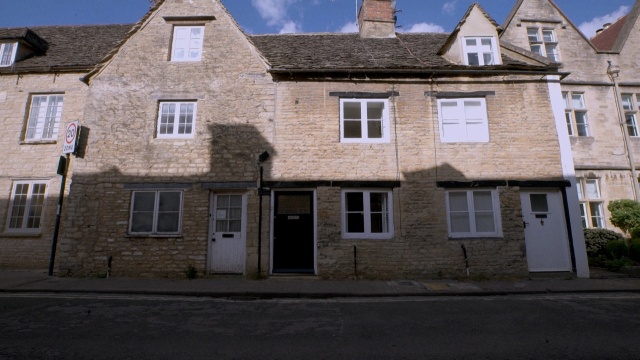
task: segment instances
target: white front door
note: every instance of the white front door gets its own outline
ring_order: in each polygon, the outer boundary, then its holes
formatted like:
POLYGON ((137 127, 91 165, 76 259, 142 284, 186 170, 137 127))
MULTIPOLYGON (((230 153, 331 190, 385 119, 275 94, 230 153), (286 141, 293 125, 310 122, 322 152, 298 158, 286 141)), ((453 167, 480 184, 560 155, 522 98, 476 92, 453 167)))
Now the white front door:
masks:
POLYGON ((521 191, 521 198, 523 221, 525 228, 525 237, 528 266, 530 272, 542 272, 571 271, 571 263, 569 245, 566 223, 561 194, 557 191, 548 190, 534 191, 521 191))
POLYGON ((244 273, 245 268, 246 250, 246 195, 238 194, 213 194, 211 201, 211 219, 209 239, 209 265, 210 273, 233 273, 240 274, 244 273))

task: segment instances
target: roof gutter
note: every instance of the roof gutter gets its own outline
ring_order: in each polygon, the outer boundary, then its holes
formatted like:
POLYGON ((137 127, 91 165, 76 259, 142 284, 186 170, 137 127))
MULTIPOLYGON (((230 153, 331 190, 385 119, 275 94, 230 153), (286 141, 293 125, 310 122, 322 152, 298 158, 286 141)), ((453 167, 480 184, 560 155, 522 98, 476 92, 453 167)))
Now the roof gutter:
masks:
POLYGON ((561 80, 571 74, 568 72, 561 72, 549 70, 483 70, 459 69, 455 70, 445 69, 432 69, 428 70, 420 69, 404 69, 400 70, 392 69, 288 69, 272 68, 267 72, 274 74, 290 74, 319 73, 323 74, 330 73, 338 73, 361 74, 371 73, 380 74, 384 73, 393 74, 414 74, 437 75, 503 75, 507 74, 528 75, 556 75, 561 77, 561 80))
POLYGON ((74 67, 34 67, 15 69, 7 71, 3 70, 0 70, 0 75, 8 75, 40 73, 54 73, 67 72, 71 73, 76 72, 89 72, 94 66, 76 66, 74 67))

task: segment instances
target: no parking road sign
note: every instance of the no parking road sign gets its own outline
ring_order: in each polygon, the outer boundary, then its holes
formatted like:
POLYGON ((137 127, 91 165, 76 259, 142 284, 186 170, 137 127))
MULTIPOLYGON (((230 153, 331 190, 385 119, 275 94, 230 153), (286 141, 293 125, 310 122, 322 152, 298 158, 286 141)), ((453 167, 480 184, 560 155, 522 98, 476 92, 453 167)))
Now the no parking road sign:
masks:
POLYGON ((64 144, 63 145, 63 149, 62 153, 64 154, 75 153, 79 130, 79 121, 77 120, 68 124, 66 128, 64 144))

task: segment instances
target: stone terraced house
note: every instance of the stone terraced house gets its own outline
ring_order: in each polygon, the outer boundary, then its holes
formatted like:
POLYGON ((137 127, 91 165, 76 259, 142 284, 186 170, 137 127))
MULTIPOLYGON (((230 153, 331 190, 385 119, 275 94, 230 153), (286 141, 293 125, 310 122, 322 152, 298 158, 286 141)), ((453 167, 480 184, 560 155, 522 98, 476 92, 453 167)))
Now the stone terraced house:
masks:
POLYGON ((0 268, 35 269, 46 268, 50 253, 58 197, 61 184, 57 171, 64 135, 65 124, 74 120, 82 120, 88 87, 78 79, 86 75, 118 42, 131 27, 126 25, 109 25, 105 26, 55 26, 24 28, 0 28, 0 118, 3 130, 0 136, 0 147, 5 155, 0 165, 0 268))
MULTIPOLYGON (((58 275, 112 274, 118 276, 181 276, 191 266, 201 274, 307 274, 327 278, 390 278, 486 275, 526 276, 530 272, 566 272, 589 277, 571 145, 563 108, 553 99, 562 99, 562 82, 567 76, 558 63, 507 41, 500 26, 477 4, 472 5, 451 34, 397 34, 392 0, 365 0, 359 14, 359 34, 245 35, 219 0, 160 0, 83 79, 86 99, 78 117, 89 134, 82 158, 73 158, 71 183, 65 203, 57 263, 58 275)), ((52 164, 58 153, 52 148, 52 164)))
POLYGON ((584 228, 607 228, 620 231, 610 223, 607 205, 612 199, 639 199, 637 167, 640 163, 640 130, 638 122, 638 111, 640 103, 640 41, 639 30, 640 1, 635 1, 629 13, 612 24, 603 24, 603 29, 590 40, 581 32, 552 0, 518 0, 504 24, 501 39, 523 48, 529 49, 558 63, 560 72, 569 74, 560 80, 562 97, 554 100, 555 106, 561 107, 565 115, 577 179, 582 223, 584 228))

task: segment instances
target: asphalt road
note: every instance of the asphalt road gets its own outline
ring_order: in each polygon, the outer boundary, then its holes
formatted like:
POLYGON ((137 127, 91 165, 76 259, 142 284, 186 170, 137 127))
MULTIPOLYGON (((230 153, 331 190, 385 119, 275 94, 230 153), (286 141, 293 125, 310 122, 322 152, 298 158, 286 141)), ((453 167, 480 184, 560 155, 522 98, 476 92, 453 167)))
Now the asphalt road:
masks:
POLYGON ((0 293, 0 359, 399 359, 640 359, 640 294, 540 296, 460 297, 323 300, 267 300, 124 296, 14 295, 0 293))

